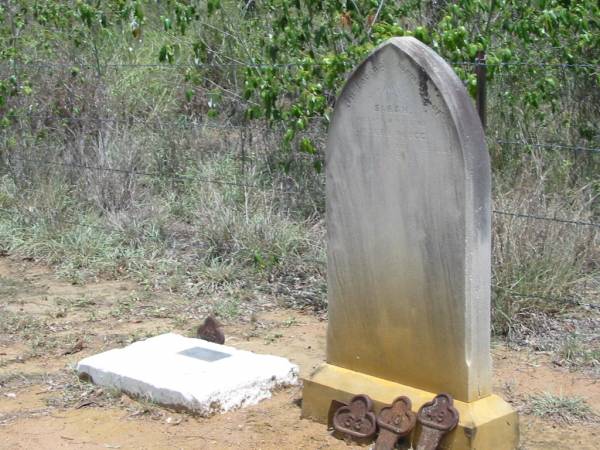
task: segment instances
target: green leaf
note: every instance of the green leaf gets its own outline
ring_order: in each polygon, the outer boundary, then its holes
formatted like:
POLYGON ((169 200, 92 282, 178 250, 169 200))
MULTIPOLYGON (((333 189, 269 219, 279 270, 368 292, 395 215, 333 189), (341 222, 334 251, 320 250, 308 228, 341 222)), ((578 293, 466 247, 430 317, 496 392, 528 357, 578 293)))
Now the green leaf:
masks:
POLYGON ((314 168, 317 173, 321 173, 323 168, 323 162, 320 160, 316 160, 313 162, 313 166, 314 168))
POLYGON ((310 154, 316 154, 317 152, 316 148, 308 138, 303 138, 300 142, 300 150, 305 153, 310 154))
POLYGON ((290 142, 291 142, 295 135, 295 132, 292 128, 288 129, 284 135, 284 141, 289 143, 290 142))
POLYGON ((209 16, 213 14, 216 10, 220 9, 221 5, 221 4, 220 0, 207 0, 207 12, 209 16))
POLYGON ((144 22, 144 13, 143 8, 140 1, 136 1, 135 4, 134 10, 134 14, 135 18, 139 21, 140 24, 144 22))
POLYGON ((160 50, 159 53, 159 57, 158 57, 160 62, 165 62, 167 59, 167 54, 168 50, 167 49, 167 45, 163 45, 160 50))
POLYGON ((468 47, 468 54, 470 59, 474 59, 476 57, 478 50, 479 52, 479 47, 475 44, 471 43, 468 47))
POLYGON ((208 57, 207 47, 205 43, 202 41, 197 41, 192 46, 195 57, 197 60, 197 62, 201 62, 203 63, 207 61, 208 57))

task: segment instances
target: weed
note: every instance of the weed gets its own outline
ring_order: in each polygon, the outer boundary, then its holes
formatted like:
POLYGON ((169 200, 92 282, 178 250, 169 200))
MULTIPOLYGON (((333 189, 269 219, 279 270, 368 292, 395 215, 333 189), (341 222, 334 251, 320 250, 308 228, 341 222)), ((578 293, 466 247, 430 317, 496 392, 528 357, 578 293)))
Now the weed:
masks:
POLYGON ((0 277, 0 296, 5 297, 9 297, 13 296, 18 292, 18 288, 20 288, 24 283, 20 281, 10 278, 4 277, 0 277))
POLYGON ((50 317, 57 319, 65 318, 67 317, 69 312, 69 308, 67 307, 61 307, 52 313, 50 313, 50 317))
POLYGON ((240 300, 235 297, 228 297, 218 301, 215 306, 214 310, 217 315, 222 318, 230 320, 237 318, 240 314, 240 300))
POLYGON ((38 383, 44 379, 46 375, 41 373, 30 373, 18 371, 13 371, 0 374, 0 387, 7 389, 10 388, 14 389, 32 385, 38 383))
POLYGON ((67 298, 58 297, 54 299, 55 305, 67 308, 71 308, 84 309, 92 307, 96 305, 96 301, 94 299, 88 298, 84 294, 84 296, 71 299, 67 298))
POLYGON ((0 333, 8 335, 17 336, 25 338, 39 333, 43 333, 48 330, 48 324, 46 320, 39 319, 30 315, 24 314, 18 314, 7 311, 4 311, 0 317, 0 333))
POLYGON ((282 324, 284 327, 288 327, 288 328, 292 326, 298 325, 298 322, 296 318, 294 317, 290 317, 282 322, 282 324))
POLYGON ((528 411, 532 414, 537 416, 565 422, 568 423, 596 420, 596 416, 587 402, 582 397, 570 397, 543 392, 543 393, 530 396, 528 400, 528 411))
POLYGON ((172 318, 172 324, 173 328, 178 329, 183 329, 188 327, 189 325, 189 319, 181 315, 174 315, 176 316, 172 318))
POLYGON ((585 345, 581 337, 576 333, 572 333, 567 336, 557 353, 560 360, 568 365, 568 366, 576 368, 584 366, 599 367, 600 365, 600 348, 589 348, 589 346, 585 345))
POLYGON ((275 333, 273 334, 269 334, 266 336, 265 337, 265 344, 271 344, 275 342, 277 340, 283 337, 283 334, 279 333, 275 333))
POLYGON ((139 303, 140 299, 134 295, 129 296, 124 298, 117 299, 115 303, 108 314, 115 318, 126 318, 136 313, 137 311, 137 306, 139 303))
POLYGON ((123 343, 130 344, 138 341, 147 339, 170 331, 170 330, 159 328, 152 330, 137 330, 132 332, 128 335, 123 343))

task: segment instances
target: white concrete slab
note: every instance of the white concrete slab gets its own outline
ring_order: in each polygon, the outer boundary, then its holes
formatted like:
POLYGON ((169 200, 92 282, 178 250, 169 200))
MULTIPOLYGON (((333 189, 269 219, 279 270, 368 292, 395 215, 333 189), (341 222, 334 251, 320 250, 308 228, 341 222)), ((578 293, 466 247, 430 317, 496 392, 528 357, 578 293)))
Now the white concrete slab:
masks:
POLYGON ((298 384, 298 367, 284 358, 270 355, 257 354, 201 340, 169 333, 134 343, 124 348, 112 350, 86 358, 78 363, 77 370, 80 374, 86 374, 98 385, 118 389, 132 395, 141 397, 160 404, 188 409, 201 415, 206 416, 257 403, 269 397, 274 389, 298 384))

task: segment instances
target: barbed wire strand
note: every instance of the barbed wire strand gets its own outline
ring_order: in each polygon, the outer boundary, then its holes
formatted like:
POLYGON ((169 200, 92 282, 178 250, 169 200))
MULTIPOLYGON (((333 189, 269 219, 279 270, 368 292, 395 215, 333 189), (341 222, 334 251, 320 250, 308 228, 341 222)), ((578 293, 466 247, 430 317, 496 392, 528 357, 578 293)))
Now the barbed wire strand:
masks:
MULTIPOLYGON (((165 178, 174 181, 182 182, 191 181, 197 182, 232 186, 256 189, 264 188, 265 187, 253 184, 247 184, 234 181, 219 179, 211 179, 194 176, 161 174, 157 172, 148 172, 131 169, 113 168, 101 166, 91 166, 83 164, 57 162, 48 160, 28 158, 17 156, 12 156, 12 159, 21 160, 19 161, 74 168, 95 171, 101 171, 125 174, 132 176, 146 176, 156 178, 165 178)), ((271 186, 270 188, 285 194, 294 194, 300 191, 279 188, 275 186, 271 186)))
MULTIPOLYGON (((260 64, 233 61, 228 63, 170 64, 104 64, 103 69, 130 69, 135 68, 168 69, 248 68, 261 69, 304 67, 330 65, 323 62, 310 62, 306 61, 290 63, 260 64)), ((218 179, 199 178, 195 176, 165 175, 159 173, 98 166, 94 166, 12 156, 13 159, 29 162, 57 166, 63 166, 87 170, 112 172, 126 174, 133 176, 166 177, 175 181, 191 181, 248 188, 262 188, 262 186, 218 179)), ((600 65, 588 63, 551 63, 540 61, 506 62, 485 63, 470 61, 448 62, 452 65, 499 67, 522 66, 593 69, 599 71, 600 65)), ((576 220, 497 210, 492 210, 494 214, 526 219, 540 220, 582 226, 600 227, 600 223, 587 222, 576 220)), ((496 140, 499 145, 518 145, 599 153, 600 148, 567 145, 558 143, 537 143, 525 141, 516 141, 496 140)), ((523 293, 499 286, 492 287, 514 296, 561 302, 592 308, 600 308, 597 304, 584 303, 572 298, 551 297, 532 293, 523 293)), ((246 127, 229 124, 216 124, 200 122, 145 120, 134 119, 133 122, 139 124, 157 123, 196 128, 204 128, 237 129, 246 127)), ((96 65, 55 63, 34 61, 30 62, 13 62, 9 66, 19 65, 36 68, 59 68, 97 70, 96 65)), ((106 227, 61 218, 61 222, 76 226, 113 231, 106 227)), ((59 120, 116 122, 114 118, 78 118, 60 117, 59 120)), ((275 190, 285 193, 297 193, 302 192, 297 190, 286 190, 271 186, 275 190)), ((219 85, 215 86, 243 101, 241 97, 219 85)), ((1 212, 14 215, 14 211, 0 207, 1 212)), ((41 118, 47 119, 48 115, 41 118)))
MULTIPOLYGON (((600 304, 584 303, 571 297, 554 297, 531 293, 526 293, 515 291, 514 290, 497 285, 491 285, 492 289, 503 291, 510 295, 517 297, 537 299, 548 301, 564 303, 570 304, 576 306, 580 306, 589 308, 600 309, 600 304)), ((58 221, 70 225, 86 228, 98 229, 107 232, 115 232, 116 227, 112 228, 105 226, 96 225, 69 220, 63 217, 58 221)), ((15 211, 0 207, 0 211, 10 216, 14 216, 14 212, 15 211)), ((39 217, 33 217, 32 219, 36 221, 41 221, 43 218, 39 217)))
POLYGON ((594 153, 600 153, 600 147, 593 147, 575 146, 567 145, 559 143, 548 143, 544 142, 538 143, 526 141, 517 141, 495 140, 496 143, 503 145, 519 145, 535 147, 544 148, 550 148, 570 150, 577 151, 586 151, 594 153))
POLYGON ((511 289, 496 285, 492 285, 492 289, 496 289, 516 297, 529 298, 534 299, 538 299, 547 301, 560 302, 571 304, 577 306, 581 306, 589 308, 600 309, 600 304, 588 303, 584 303, 574 298, 570 297, 558 297, 548 296, 532 293, 526 293, 515 291, 511 289))
POLYGON ((493 214, 503 215, 526 219, 542 220, 576 225, 583 226, 588 226, 600 228, 600 223, 588 222, 551 217, 542 216, 530 214, 522 213, 510 212, 498 210, 493 210, 493 214))
MULTIPOLYGON (((20 161, 50 165, 68 167, 87 170, 102 171, 127 174, 131 176, 145 176, 170 179, 176 181, 193 181, 203 183, 210 183, 255 189, 260 189, 265 187, 255 184, 247 184, 233 181, 218 179, 210 179, 192 176, 162 174, 155 172, 148 172, 131 169, 112 168, 101 166, 91 166, 82 164, 66 163, 40 159, 26 158, 18 156, 12 156, 12 158, 20 161)), ((493 210, 493 214, 503 215, 527 219, 541 220, 583 226, 588 226, 600 228, 600 223, 587 222, 553 217, 549 217, 524 213, 510 212, 499 210, 493 210)), ((284 189, 274 186, 269 188, 285 194, 300 194, 304 191, 295 189, 284 189)))
MULTIPOLYGON (((195 129, 209 128, 220 129, 229 129, 236 130, 250 128, 250 125, 238 125, 227 123, 218 123, 194 120, 195 119, 181 120, 163 120, 159 118, 142 119, 134 118, 129 118, 125 119, 105 117, 69 117, 53 115, 35 114, 36 113, 25 116, 16 116, 13 120, 26 120, 33 119, 42 120, 69 121, 81 123, 129 124, 148 125, 154 124, 159 125, 169 125, 180 128, 195 129)), ((264 125, 265 129, 268 126, 264 125)))
MULTIPOLYGON (((180 128, 193 129, 213 128, 216 129, 229 129, 236 130, 250 128, 249 124, 239 125, 228 123, 216 123, 183 118, 179 120, 163 120, 157 117, 148 119, 129 118, 125 119, 105 117, 100 117, 96 118, 92 117, 69 117, 53 115, 37 114, 33 113, 26 116, 16 116, 13 120, 28 120, 33 119, 44 120, 69 121, 81 123, 92 123, 96 122, 112 124, 129 124, 169 126, 180 128)), ((561 150, 582 151, 594 153, 600 153, 600 147, 590 147, 551 142, 538 142, 496 139, 490 142, 502 145, 513 145, 528 146, 540 148, 548 148, 561 150)), ((322 120, 327 119, 323 116, 317 115, 315 116, 308 116, 307 119, 313 120, 322 120)), ((259 125, 262 128, 273 128, 273 125, 264 123, 259 125)))
MULTIPOLYGON (((102 68, 107 70, 144 68, 157 69, 197 69, 220 68, 226 69, 237 68, 268 69, 302 67, 326 67, 333 64, 316 61, 303 61, 283 63, 247 63, 239 61, 226 63, 111 63, 103 64, 102 68)), ((591 63, 555 63, 540 61, 506 62, 500 61, 496 62, 458 61, 447 61, 449 65, 462 66, 508 67, 513 66, 517 67, 528 66, 535 67, 576 68, 600 70, 600 65, 591 63)), ((93 64, 75 63, 58 63, 43 61, 3 61, 1 65, 13 67, 20 66, 44 69, 62 68, 97 71, 97 66, 93 64)))
POLYGON ((590 68, 598 70, 600 69, 600 65, 589 63, 551 63, 540 61, 507 62, 495 62, 495 63, 471 61, 465 61, 457 62, 447 61, 451 65, 463 65, 476 66, 495 67, 499 66, 503 67, 518 66, 534 66, 545 67, 568 68, 590 68))

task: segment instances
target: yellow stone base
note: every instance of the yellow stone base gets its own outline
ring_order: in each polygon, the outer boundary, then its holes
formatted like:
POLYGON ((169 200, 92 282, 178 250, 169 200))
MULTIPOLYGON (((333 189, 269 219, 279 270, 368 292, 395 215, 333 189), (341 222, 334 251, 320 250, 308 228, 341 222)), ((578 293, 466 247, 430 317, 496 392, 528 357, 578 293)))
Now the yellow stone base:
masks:
MULTIPOLYGON (((436 394, 324 363, 308 379, 304 379, 302 406, 302 416, 331 426, 332 409, 332 401, 348 403, 355 394, 367 394, 372 398, 377 412, 384 406, 391 403, 394 398, 404 395, 411 399, 414 411, 418 410, 422 404, 432 399, 436 394)), ((509 404, 495 394, 469 403, 454 400, 454 405, 460 414, 459 426, 442 440, 439 448, 457 450, 515 450, 518 445, 518 415, 509 404)), ((414 435, 411 440, 417 441, 414 435)))

